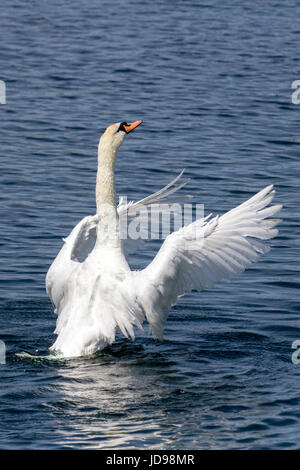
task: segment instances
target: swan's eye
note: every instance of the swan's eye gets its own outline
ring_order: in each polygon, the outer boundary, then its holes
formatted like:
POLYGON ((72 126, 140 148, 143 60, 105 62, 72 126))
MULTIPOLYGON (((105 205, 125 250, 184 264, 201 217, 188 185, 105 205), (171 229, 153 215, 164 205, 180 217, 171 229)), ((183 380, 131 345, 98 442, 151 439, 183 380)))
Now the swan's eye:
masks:
POLYGON ((117 131, 117 132, 122 131, 126 132, 126 129, 123 127, 128 125, 127 122, 126 123, 125 121, 121 123, 117 131))

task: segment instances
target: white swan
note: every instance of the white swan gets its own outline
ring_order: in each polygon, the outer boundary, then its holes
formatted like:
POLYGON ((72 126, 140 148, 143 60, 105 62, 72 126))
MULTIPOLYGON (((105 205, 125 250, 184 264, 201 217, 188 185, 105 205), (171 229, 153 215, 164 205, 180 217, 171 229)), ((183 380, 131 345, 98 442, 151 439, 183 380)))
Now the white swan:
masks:
POLYGON ((273 228, 280 220, 270 218, 283 206, 279 205, 269 206, 275 193, 271 184, 248 200, 220 217, 199 219, 168 236, 153 261, 142 271, 131 271, 124 254, 126 248, 119 236, 119 221, 130 214, 131 207, 148 206, 163 201, 169 201, 171 195, 187 182, 177 183, 182 174, 160 191, 134 204, 120 204, 117 209, 115 199, 114 172, 116 153, 125 136, 142 122, 137 121, 130 124, 123 122, 109 126, 100 139, 98 150, 98 169, 96 187, 97 215, 84 218, 64 241, 64 245, 49 269, 46 278, 46 288, 58 315, 56 329, 57 339, 50 349, 66 357, 88 355, 114 342, 117 329, 134 340, 134 326, 141 328, 143 321, 147 318, 153 337, 162 341, 164 324, 171 306, 176 304, 178 297, 194 289, 200 291, 207 287, 212 287, 215 281, 233 276, 241 272, 269 249, 263 242, 277 235, 277 230, 273 228))

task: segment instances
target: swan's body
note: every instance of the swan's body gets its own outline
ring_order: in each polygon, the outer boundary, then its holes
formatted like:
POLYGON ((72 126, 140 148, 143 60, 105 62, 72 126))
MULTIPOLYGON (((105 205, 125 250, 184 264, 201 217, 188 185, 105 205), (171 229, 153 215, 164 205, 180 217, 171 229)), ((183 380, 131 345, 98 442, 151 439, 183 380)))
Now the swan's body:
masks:
POLYGON ((169 196, 182 187, 186 183, 177 183, 182 174, 160 191, 134 204, 120 205, 116 208, 114 181, 114 169, 116 153, 126 134, 139 125, 138 121, 132 124, 120 123, 110 126, 100 139, 98 153, 98 169, 96 189, 97 215, 86 217, 73 229, 47 273, 46 282, 47 292, 55 306, 58 317, 55 332, 58 336, 51 350, 68 357, 90 354, 114 342, 117 329, 125 335, 134 338, 134 326, 142 327, 143 320, 147 319, 154 337, 162 341, 164 324, 171 306, 176 304, 178 297, 194 289, 200 291, 221 279, 231 277, 241 272, 269 249, 263 242, 277 235, 277 230, 273 228, 280 220, 268 218, 280 209, 281 205, 269 206, 275 194, 272 186, 268 186, 244 203, 220 217, 200 219, 168 236, 153 261, 143 271, 131 271, 125 256, 130 240, 120 240, 119 224, 125 216, 129 216, 133 207, 149 207, 156 203, 170 200, 169 196))

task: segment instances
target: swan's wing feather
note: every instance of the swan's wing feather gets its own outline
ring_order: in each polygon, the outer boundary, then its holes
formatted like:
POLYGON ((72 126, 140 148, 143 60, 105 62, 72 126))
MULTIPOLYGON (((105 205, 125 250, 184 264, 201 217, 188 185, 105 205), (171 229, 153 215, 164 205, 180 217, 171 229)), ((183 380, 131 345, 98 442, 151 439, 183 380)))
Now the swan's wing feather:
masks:
POLYGON ((67 238, 63 239, 63 245, 62 247, 49 269, 46 276, 46 289, 49 296, 55 306, 57 307, 63 296, 65 282, 68 278, 77 264, 84 261, 93 248, 96 240, 96 232, 97 216, 87 216, 82 219, 73 229, 67 238))
POLYGON ((212 287, 216 281, 232 277, 245 270, 249 265, 257 260, 261 254, 266 253, 269 249, 264 241, 276 236, 278 231, 273 228, 281 219, 267 219, 281 209, 281 205, 268 206, 274 197, 275 193, 272 186, 268 186, 244 203, 221 216, 210 219, 199 219, 191 224, 168 236, 151 264, 141 272, 141 297, 151 329, 155 337, 162 338, 163 326, 167 317, 170 307, 177 302, 178 297, 192 290, 201 290, 212 287))
POLYGON ((70 245, 72 244, 70 256, 73 261, 83 262, 87 257, 94 247, 97 238, 96 234, 96 230, 98 221, 98 216, 96 215, 94 216, 88 216, 83 219, 84 222, 81 221, 79 230, 77 232, 76 236, 74 236, 72 240, 68 241, 70 245))
POLYGON ((118 209, 119 218, 125 214, 127 215, 130 209, 137 208, 143 206, 148 206, 152 204, 157 204, 162 202, 163 199, 165 203, 167 197, 180 189, 188 183, 189 179, 186 180, 178 184, 176 184, 182 176, 185 170, 182 170, 174 179, 161 189, 158 191, 136 202, 130 201, 128 204, 124 203, 124 199, 120 198, 118 209))

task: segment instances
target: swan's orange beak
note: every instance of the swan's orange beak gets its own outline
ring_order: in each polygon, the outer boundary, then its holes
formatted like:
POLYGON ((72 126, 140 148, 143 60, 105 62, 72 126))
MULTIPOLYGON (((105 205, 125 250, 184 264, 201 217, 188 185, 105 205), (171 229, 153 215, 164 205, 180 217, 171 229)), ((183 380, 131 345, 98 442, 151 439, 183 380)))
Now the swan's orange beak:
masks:
POLYGON ((137 121, 136 121, 132 123, 130 123, 126 125, 124 124, 123 126, 127 134, 137 127, 143 122, 139 120, 137 121))

